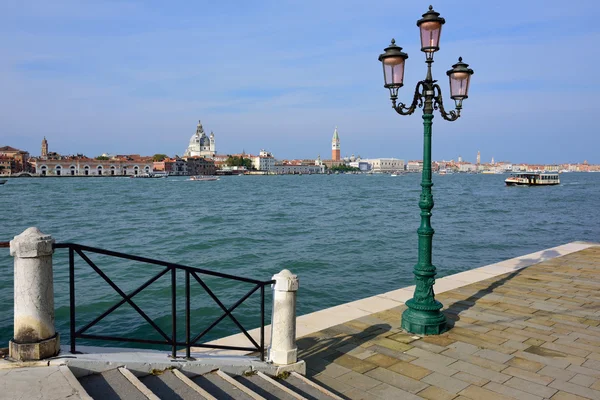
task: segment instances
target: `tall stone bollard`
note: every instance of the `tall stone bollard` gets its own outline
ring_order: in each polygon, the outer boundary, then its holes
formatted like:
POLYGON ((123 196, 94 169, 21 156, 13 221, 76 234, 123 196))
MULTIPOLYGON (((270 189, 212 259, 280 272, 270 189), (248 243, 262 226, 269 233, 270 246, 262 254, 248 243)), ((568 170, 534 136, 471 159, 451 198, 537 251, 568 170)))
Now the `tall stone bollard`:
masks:
POLYGON ((287 365, 297 362, 296 329, 296 295, 299 285, 298 277, 285 269, 271 278, 276 281, 273 287, 273 310, 271 328, 271 344, 269 348, 268 357, 269 361, 279 365, 287 365))
POLYGON ((32 226, 13 239, 10 243, 10 253, 14 258, 14 336, 9 345, 9 354, 11 358, 21 361, 38 360, 54 356, 58 354, 60 346, 60 340, 54 325, 54 299, 52 257, 54 241, 50 235, 45 235, 36 228, 32 226))

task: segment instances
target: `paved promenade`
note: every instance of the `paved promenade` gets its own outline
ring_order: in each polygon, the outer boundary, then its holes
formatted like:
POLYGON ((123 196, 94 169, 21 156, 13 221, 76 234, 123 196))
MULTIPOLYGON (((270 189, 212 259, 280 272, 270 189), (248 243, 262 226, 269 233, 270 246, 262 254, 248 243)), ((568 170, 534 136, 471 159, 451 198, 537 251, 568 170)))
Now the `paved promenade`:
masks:
MULTIPOLYGON (((511 272, 493 276, 503 270, 490 266, 463 274, 476 283, 458 285, 453 289, 435 289, 444 292, 436 296, 445 306, 444 312, 454 325, 450 331, 442 335, 421 338, 404 333, 398 329, 403 305, 371 313, 363 306, 363 316, 306 335, 298 340, 300 356, 307 364, 307 375, 345 397, 353 399, 506 399, 534 400, 541 399, 600 399, 600 246, 583 246, 581 251, 569 244, 558 248, 546 250, 527 260, 515 261, 511 272)), ((398 299, 392 294, 380 296, 381 301, 398 299)), ((439 280, 445 285, 452 282, 439 280)), ((457 274, 454 279, 464 279, 457 274)))

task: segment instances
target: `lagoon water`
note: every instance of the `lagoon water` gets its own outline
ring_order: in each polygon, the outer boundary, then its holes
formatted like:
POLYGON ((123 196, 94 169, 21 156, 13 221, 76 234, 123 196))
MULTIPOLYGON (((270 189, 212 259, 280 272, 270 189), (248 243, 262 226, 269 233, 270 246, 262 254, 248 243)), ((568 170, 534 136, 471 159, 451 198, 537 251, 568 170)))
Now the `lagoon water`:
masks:
MULTIPOLYGON (((164 179, 92 178, 46 178, 12 179, 0 188, 0 241, 9 240, 30 226, 36 226, 60 242, 73 242, 267 281, 284 267, 299 275, 298 312, 303 314, 412 284, 412 269, 417 257, 418 206, 420 173, 400 176, 374 175, 232 176, 213 182, 192 182, 181 176, 164 179)), ((576 240, 600 242, 600 173, 569 173, 561 175, 561 185, 552 187, 505 187, 505 175, 479 175, 457 174, 434 177, 433 254, 440 277, 576 240)), ((118 295, 79 257, 76 261, 77 327, 83 326, 119 299, 118 295)), ((91 258, 127 293, 143 283, 162 268, 91 254, 91 258)), ((128 306, 123 306, 91 330, 90 334, 159 338, 152 328, 128 306)), ((170 333, 170 278, 166 275, 134 298, 137 304, 166 331, 170 333)), ((13 261, 7 249, 0 249, 0 348, 12 338, 13 261)), ((59 248, 54 255, 56 323, 64 344, 68 342, 69 320, 68 273, 67 251, 59 248)), ((196 284, 192 290, 192 330, 197 334, 221 314, 215 303, 196 284)), ((207 283, 228 307, 251 287, 219 279, 207 279, 207 283)), ((249 329, 258 326, 258 296, 254 296, 234 313, 249 329)), ((206 339, 210 339, 238 332, 230 321, 223 321, 206 339)), ((179 336, 183 340, 183 285, 178 286, 179 336)), ((116 345, 108 342, 87 342, 99 345, 116 345)), ((267 290, 267 305, 272 298, 267 290)))

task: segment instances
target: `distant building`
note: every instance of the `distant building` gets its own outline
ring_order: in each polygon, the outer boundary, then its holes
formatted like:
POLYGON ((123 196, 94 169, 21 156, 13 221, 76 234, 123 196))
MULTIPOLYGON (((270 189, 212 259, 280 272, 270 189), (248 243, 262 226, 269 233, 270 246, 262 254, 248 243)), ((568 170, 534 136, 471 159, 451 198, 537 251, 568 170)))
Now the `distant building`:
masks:
POLYGON ((187 167, 187 174, 192 175, 214 175, 216 172, 215 162, 211 159, 203 157, 186 157, 187 167))
POLYGON ((166 172, 170 175, 175 176, 188 175, 188 163, 183 159, 177 157, 175 158, 167 158, 162 161, 158 162, 153 162, 153 170, 156 171, 166 172))
POLYGON ((199 121, 197 127, 196 133, 191 137, 188 147, 184 153, 184 157, 213 157, 216 153, 216 146, 215 142, 214 133, 211 133, 209 138, 204 131, 201 121, 199 121))
POLYGON ((273 171, 277 174, 319 174, 324 173, 325 169, 324 165, 320 165, 294 164, 275 164, 273 171))
POLYGON ((258 156, 252 157, 252 164, 255 169, 259 171, 273 171, 275 164, 275 159, 271 153, 263 149, 262 148, 258 156))
POLYGON ((107 160, 101 160, 90 158, 80 154, 68 156, 61 156, 60 154, 48 152, 48 143, 44 137, 42 147, 46 156, 32 159, 32 165, 34 165, 35 173, 41 176, 123 176, 138 175, 144 173, 149 173, 153 171, 153 162, 152 157, 148 156, 144 157, 139 155, 121 155, 115 156, 107 160))
MULTIPOLYGON (((405 170, 405 165, 404 160, 400 159, 392 158, 379 158, 375 159, 361 159, 358 163, 365 162, 369 164, 369 170, 375 173, 387 173, 403 171, 405 170)), ((349 165, 353 165, 352 161, 349 165)), ((360 163, 359 166, 360 169, 360 163)))
POLYGON ((28 162, 30 157, 28 152, 17 149, 10 146, 4 146, 0 148, 0 175, 10 175, 21 172, 29 172, 30 168, 28 162))
POLYGON ((369 171, 371 168, 371 166, 368 161, 364 160, 360 160, 362 161, 352 161, 347 164, 351 167, 358 168, 360 171, 365 172, 369 171))
POLYGON ((418 160, 414 160, 412 161, 408 161, 407 166, 407 171, 410 172, 422 172, 423 168, 423 161, 418 160))
POLYGON ((476 172, 477 170, 477 166, 473 164, 464 162, 466 163, 461 163, 459 166, 459 172, 476 172))
POLYGON ((340 153, 340 141, 338 133, 337 126, 336 126, 333 134, 332 143, 332 161, 340 161, 341 158, 340 153))
POLYGON ((477 153, 476 162, 478 166, 481 162, 481 158, 480 151, 478 151, 477 153))

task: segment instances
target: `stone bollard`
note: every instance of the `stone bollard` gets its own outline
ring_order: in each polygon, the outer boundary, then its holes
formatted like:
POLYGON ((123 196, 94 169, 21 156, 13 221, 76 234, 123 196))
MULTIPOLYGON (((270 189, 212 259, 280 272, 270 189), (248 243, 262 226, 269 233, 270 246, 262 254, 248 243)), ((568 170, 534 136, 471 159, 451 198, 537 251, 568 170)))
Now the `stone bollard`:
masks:
POLYGON ((268 357, 269 361, 279 365, 289 365, 297 362, 296 329, 296 295, 299 285, 298 277, 285 269, 272 277, 276 282, 273 286, 273 309, 271 327, 271 344, 269 348, 268 357))
POLYGON ((32 226, 13 239, 10 243, 10 253, 14 258, 14 337, 9 344, 9 357, 19 361, 38 360, 58 355, 60 347, 60 340, 54 325, 54 299, 52 257, 54 241, 50 235, 45 235, 36 228, 32 226))

